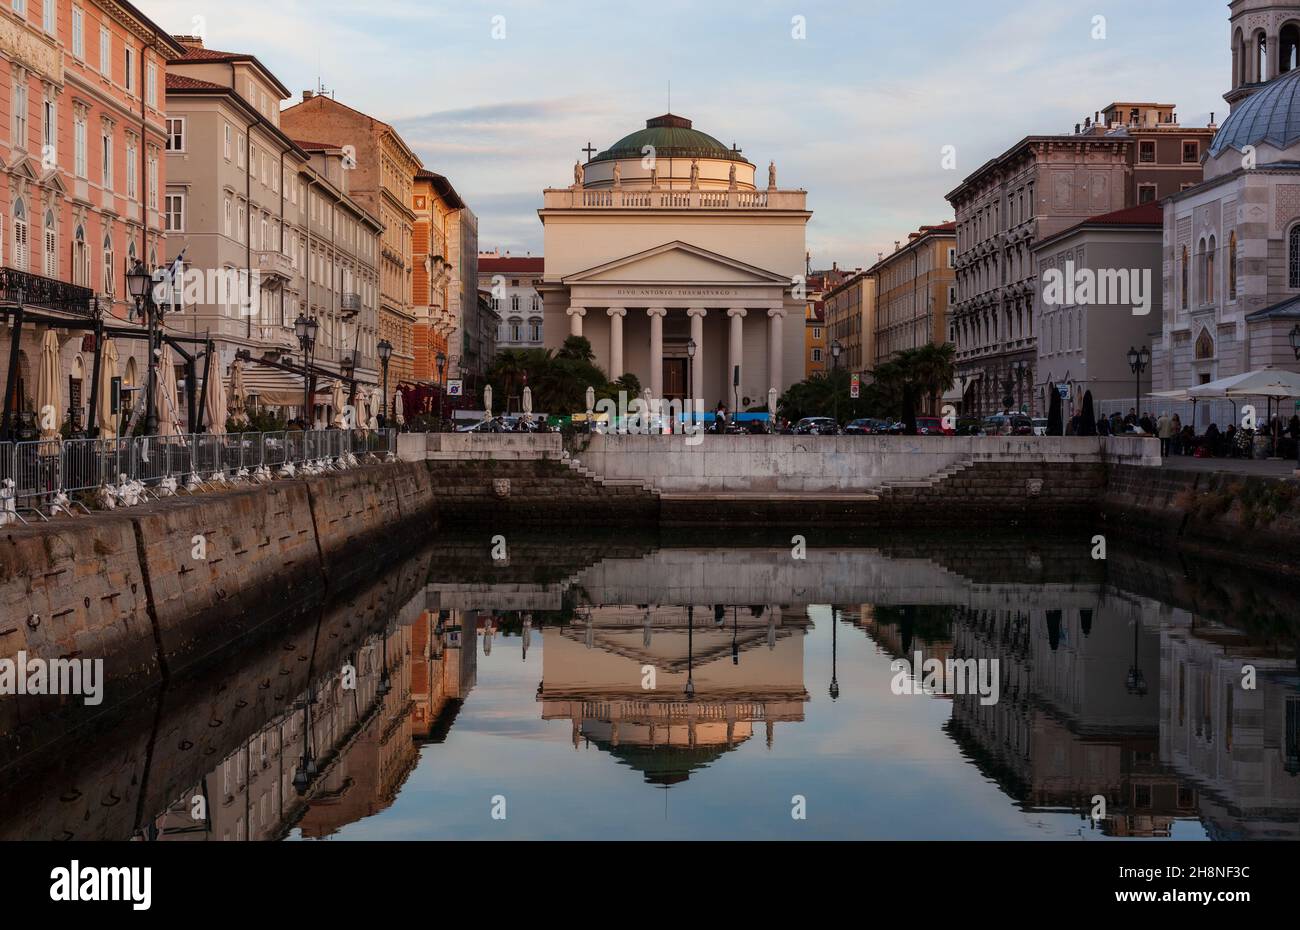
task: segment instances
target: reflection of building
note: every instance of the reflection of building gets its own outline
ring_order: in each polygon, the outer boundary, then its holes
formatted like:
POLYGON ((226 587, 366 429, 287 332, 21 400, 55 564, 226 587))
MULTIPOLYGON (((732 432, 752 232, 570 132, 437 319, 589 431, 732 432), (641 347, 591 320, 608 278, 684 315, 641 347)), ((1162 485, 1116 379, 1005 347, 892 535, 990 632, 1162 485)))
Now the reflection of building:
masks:
POLYGON ((1174 821, 1195 817, 1195 792, 1183 783, 1157 753, 1160 700, 1155 687, 1159 656, 1157 635, 1141 625, 1141 607, 1118 598, 1099 601, 1096 607, 1024 611, 958 609, 954 637, 955 657, 998 661, 1001 684, 998 704, 982 705, 978 695, 955 696, 948 731, 967 756, 1027 810, 1067 812, 1089 818, 1097 795, 1106 799, 1100 830, 1111 836, 1170 836, 1174 821))
POLYGON ((575 748, 586 740, 643 773, 647 782, 666 786, 680 782, 748 739, 760 725, 770 746, 777 722, 803 720, 803 703, 810 699, 803 683, 803 639, 807 618, 771 607, 596 607, 569 626, 544 630, 543 679, 537 695, 544 719, 570 719, 575 748), (648 687, 647 667, 654 669, 653 687, 648 687))
POLYGON ((1227 839, 1300 839, 1300 681, 1293 649, 1267 654, 1243 633, 1175 611, 1167 621, 1161 644, 1161 689, 1165 699, 1160 722, 1160 755, 1201 786, 1201 815, 1213 837, 1227 839), (1247 665, 1255 669, 1254 689, 1244 687, 1247 665))
POLYGON ((460 612, 450 611, 443 617, 425 610, 410 624, 396 624, 382 637, 371 634, 345 663, 355 670, 355 688, 346 687, 343 668, 315 680, 307 692, 299 695, 279 716, 248 737, 240 748, 223 759, 207 776, 154 820, 159 839, 277 839, 296 824, 306 837, 327 836, 390 805, 418 760, 418 742, 441 740, 473 682, 473 648, 460 649, 460 612), (194 798, 206 798, 207 820, 193 818, 194 798), (296 784, 305 763, 309 781, 296 784))

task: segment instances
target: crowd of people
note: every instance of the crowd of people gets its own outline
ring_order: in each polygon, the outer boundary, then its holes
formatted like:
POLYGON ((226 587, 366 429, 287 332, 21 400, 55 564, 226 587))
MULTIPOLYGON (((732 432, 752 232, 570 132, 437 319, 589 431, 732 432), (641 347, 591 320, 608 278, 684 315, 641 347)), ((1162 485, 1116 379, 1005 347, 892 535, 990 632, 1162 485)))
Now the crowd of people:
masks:
MULTIPOLYGON (((1146 435, 1160 439, 1162 456, 1167 457, 1181 455, 1203 457, 1249 458, 1253 455, 1255 435, 1263 435, 1271 443, 1274 436, 1279 437, 1278 448, 1271 454, 1285 458, 1295 457, 1300 435, 1300 414, 1287 421, 1275 416, 1257 429, 1239 428, 1235 423, 1222 430, 1212 422, 1203 434, 1198 435, 1192 424, 1184 424, 1178 414, 1161 413, 1155 418, 1149 412, 1139 415, 1134 407, 1124 417, 1117 412, 1098 418, 1096 424, 1098 435, 1146 435)), ((1078 435, 1081 431, 1081 416, 1076 413, 1067 424, 1066 435, 1078 435)))

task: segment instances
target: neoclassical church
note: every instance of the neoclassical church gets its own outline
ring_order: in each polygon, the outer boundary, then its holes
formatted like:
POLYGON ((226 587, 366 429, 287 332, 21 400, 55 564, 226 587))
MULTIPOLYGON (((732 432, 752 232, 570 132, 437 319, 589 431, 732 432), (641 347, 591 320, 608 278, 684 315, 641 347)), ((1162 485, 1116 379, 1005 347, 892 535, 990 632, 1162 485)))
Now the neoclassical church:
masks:
POLYGON ((572 186, 544 190, 544 274, 538 289, 544 298, 545 346, 557 349, 570 334, 588 338, 599 364, 612 379, 632 372, 655 399, 693 397, 709 408, 722 399, 729 406, 766 406, 769 388, 781 392, 803 377, 803 276, 806 250, 806 191, 778 188, 775 165, 769 165, 764 178, 735 145, 730 148, 681 117, 666 113, 575 167, 572 186), (739 365, 740 387, 733 391, 733 373, 739 365))
POLYGON ((1205 155, 1203 182, 1164 201, 1164 304, 1161 330, 1153 339, 1153 390, 1176 390, 1268 366, 1299 370, 1288 336, 1300 319, 1300 3, 1271 0, 1235 0, 1231 4, 1232 89, 1224 96, 1232 109, 1205 155))

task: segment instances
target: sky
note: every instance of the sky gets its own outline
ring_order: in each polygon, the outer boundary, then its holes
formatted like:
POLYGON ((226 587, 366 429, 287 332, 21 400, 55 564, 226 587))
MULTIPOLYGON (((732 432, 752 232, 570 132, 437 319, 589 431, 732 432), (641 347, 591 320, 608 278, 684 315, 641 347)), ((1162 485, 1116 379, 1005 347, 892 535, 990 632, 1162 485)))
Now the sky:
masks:
POLYGON ((136 0, 139 8, 172 33, 201 33, 208 48, 253 53, 295 94, 322 85, 339 100, 393 124, 431 170, 446 175, 480 219, 480 249, 541 254, 544 230, 536 214, 544 187, 566 187, 588 141, 601 150, 670 108, 703 131, 739 148, 756 165, 776 161, 779 185, 809 190, 808 245, 815 267, 865 267, 916 227, 953 218, 944 196, 979 166, 1030 133, 1064 132, 1115 100, 1175 103, 1181 124, 1199 126, 1226 116, 1230 68, 1227 0, 743 0, 587 0, 369 0, 136 0), (955 166, 944 167, 944 147, 954 146, 955 166))

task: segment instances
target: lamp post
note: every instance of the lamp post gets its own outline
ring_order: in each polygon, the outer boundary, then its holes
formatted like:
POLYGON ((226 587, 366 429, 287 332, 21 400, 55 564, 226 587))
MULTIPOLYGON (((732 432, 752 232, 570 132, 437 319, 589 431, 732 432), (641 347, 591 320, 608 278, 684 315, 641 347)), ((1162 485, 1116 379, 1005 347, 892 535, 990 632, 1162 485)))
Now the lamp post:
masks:
POLYGON ((388 374, 389 366, 393 350, 392 344, 387 339, 381 339, 377 345, 377 351, 382 367, 383 419, 382 428, 387 428, 389 420, 388 374))
POLYGON ((698 354, 699 347, 695 340, 692 338, 687 341, 686 349, 688 357, 688 385, 686 410, 690 411, 693 424, 696 413, 693 409, 693 404, 694 400, 693 393, 693 378, 694 360, 698 354))
POLYGON ((1024 383, 1026 379, 1028 371, 1028 363, 1023 360, 1018 360, 1014 367, 1017 390, 1017 396, 1018 412, 1024 413, 1024 383))
POLYGON ((831 380, 833 397, 833 411, 836 435, 839 431, 838 408, 838 381, 837 377, 838 369, 838 362, 843 350, 843 346, 838 339, 832 341, 830 349, 833 367, 831 380))
POLYGON ((316 319, 300 313, 294 324, 294 331, 303 352, 304 360, 304 400, 302 417, 304 430, 309 429, 312 425, 310 421, 314 412, 311 401, 311 368, 319 325, 316 319))
MULTIPOLYGON (((1297 361, 1300 361, 1300 324, 1297 324, 1289 334, 1289 340, 1294 354, 1297 361)), ((1293 437, 1297 444, 1297 462, 1298 470, 1300 470, 1300 433, 1293 437)))
POLYGON ((1148 366, 1150 361, 1150 352, 1148 347, 1144 346, 1139 350, 1131 347, 1128 354, 1129 365, 1135 376, 1135 400, 1134 413, 1135 417, 1140 417, 1141 413, 1140 393, 1141 381, 1141 376, 1148 366))
POLYGON ((439 390, 438 413, 436 421, 436 427, 437 431, 441 432, 442 422, 442 415, 443 405, 445 401, 445 391, 446 387, 444 377, 444 372, 447 359, 446 354, 439 350, 435 358, 438 375, 439 390))
POLYGON ((135 300, 137 312, 145 317, 148 334, 148 344, 145 433, 151 436, 157 433, 157 412, 155 406, 155 389, 158 331, 161 313, 153 297, 153 277, 142 261, 138 261, 126 275, 129 294, 135 300))

